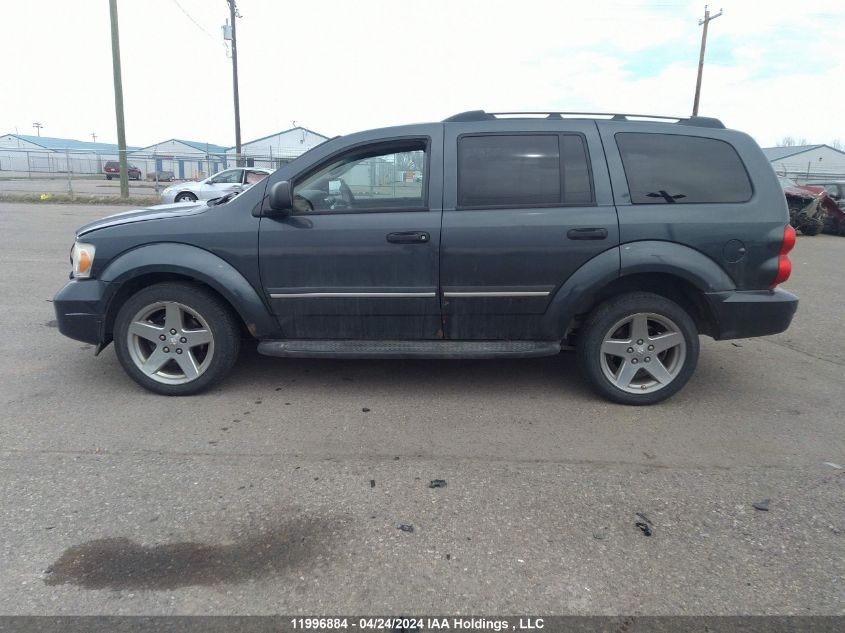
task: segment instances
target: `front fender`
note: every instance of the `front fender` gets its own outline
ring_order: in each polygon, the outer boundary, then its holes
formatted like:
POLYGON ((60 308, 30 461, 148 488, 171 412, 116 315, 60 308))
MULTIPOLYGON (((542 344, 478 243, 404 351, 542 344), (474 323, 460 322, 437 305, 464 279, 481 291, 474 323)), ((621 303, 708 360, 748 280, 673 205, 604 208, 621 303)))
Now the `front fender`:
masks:
POLYGON ((278 325, 261 296, 242 274, 230 264, 213 253, 194 246, 175 243, 158 243, 139 247, 124 253, 113 260, 99 275, 99 279, 115 290, 121 285, 137 277, 153 273, 167 273, 183 275, 207 284, 227 300, 243 320, 250 333, 257 338, 268 338, 278 334, 278 325))

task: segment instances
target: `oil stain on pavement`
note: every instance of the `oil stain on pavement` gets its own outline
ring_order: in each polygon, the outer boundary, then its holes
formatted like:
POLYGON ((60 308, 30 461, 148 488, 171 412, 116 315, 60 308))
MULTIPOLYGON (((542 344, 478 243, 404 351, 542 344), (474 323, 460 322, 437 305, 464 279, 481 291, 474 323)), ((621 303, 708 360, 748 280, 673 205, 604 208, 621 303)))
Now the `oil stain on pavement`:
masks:
POLYGON ((281 528, 249 536, 229 544, 216 545, 192 542, 184 542, 146 546, 123 537, 98 539, 68 548, 56 562, 46 570, 44 580, 46 585, 74 584, 87 589, 136 590, 170 590, 187 586, 243 582, 247 580, 280 573, 307 563, 318 553, 325 554, 333 533, 342 531, 344 521, 295 520, 281 528))

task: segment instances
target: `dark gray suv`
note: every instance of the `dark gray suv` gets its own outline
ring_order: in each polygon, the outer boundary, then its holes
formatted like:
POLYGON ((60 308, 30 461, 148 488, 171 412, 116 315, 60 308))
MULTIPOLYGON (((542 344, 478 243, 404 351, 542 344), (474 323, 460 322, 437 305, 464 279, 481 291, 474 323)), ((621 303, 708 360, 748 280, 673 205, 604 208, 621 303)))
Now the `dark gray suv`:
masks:
POLYGON ((769 162, 750 137, 703 116, 686 119, 574 113, 489 113, 473 110, 439 122, 373 130, 335 138, 306 153, 245 192, 206 203, 149 209, 115 215, 79 228, 72 251, 73 278, 54 298, 61 333, 103 347, 113 340, 119 360, 130 376, 147 389, 167 395, 195 394, 224 377, 235 362, 243 338, 258 339, 258 351, 271 356, 355 358, 478 358, 543 356, 574 348, 584 375, 600 394, 622 404, 650 404, 667 398, 687 383, 697 363, 700 333, 718 340, 773 334, 787 329, 799 299, 777 287, 790 273, 788 254, 795 240, 783 194, 769 162))

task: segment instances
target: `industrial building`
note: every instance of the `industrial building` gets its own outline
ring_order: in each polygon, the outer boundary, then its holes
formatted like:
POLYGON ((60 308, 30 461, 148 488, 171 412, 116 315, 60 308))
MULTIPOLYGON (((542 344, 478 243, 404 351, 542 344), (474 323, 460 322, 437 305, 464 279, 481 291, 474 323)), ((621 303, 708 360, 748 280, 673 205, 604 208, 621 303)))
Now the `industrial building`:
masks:
POLYGON ((771 163, 776 173, 793 179, 800 183, 815 180, 840 180, 845 179, 845 152, 825 144, 790 146, 763 148, 764 153, 771 163))
MULTIPOLYGON (((27 175, 51 173, 102 174, 105 162, 119 160, 118 145, 112 144, 8 133, 0 137, 0 172, 9 172, 15 175, 27 175)), ((127 147, 127 161, 140 169, 143 178, 153 180, 157 172, 160 177, 184 180, 200 180, 237 163, 235 147, 227 147, 211 143, 172 138, 146 147, 127 147)), ((329 138, 304 127, 293 128, 247 142, 242 144, 242 165, 275 169, 329 138)))
MULTIPOLYGON (((297 157, 309 149, 326 141, 328 137, 303 127, 298 126, 280 132, 243 143, 241 151, 243 158, 243 163, 247 166, 275 169, 297 157)), ((225 150, 231 164, 235 164, 236 160, 235 146, 225 150)))
POLYGON ((225 168, 227 148, 211 143, 178 139, 169 139, 128 153, 128 161, 137 166, 147 179, 154 179, 156 170, 161 178, 164 173, 172 174, 173 178, 184 180, 201 180, 225 168))
MULTIPOLYGON (((27 174, 66 172, 70 169, 73 173, 86 174, 102 173, 105 161, 118 160, 118 146, 114 144, 82 141, 72 139, 16 134, 10 133, 0 136, 0 171, 27 174)), ((132 147, 127 149, 134 150, 139 148, 132 147)))

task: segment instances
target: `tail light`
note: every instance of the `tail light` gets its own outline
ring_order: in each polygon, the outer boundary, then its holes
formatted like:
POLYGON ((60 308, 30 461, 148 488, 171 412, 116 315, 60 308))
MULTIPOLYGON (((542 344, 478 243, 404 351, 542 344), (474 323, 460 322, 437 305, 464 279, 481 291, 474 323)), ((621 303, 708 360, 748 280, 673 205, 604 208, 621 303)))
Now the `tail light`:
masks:
POLYGON ((796 240, 796 231, 791 225, 787 224, 784 229, 783 239, 778 258, 778 263, 777 272, 775 278, 770 286, 771 290, 788 279, 791 273, 791 263, 788 254, 794 247, 796 240))

